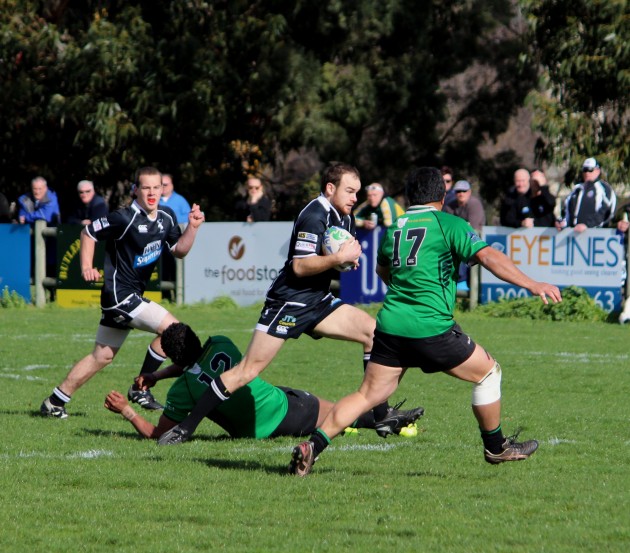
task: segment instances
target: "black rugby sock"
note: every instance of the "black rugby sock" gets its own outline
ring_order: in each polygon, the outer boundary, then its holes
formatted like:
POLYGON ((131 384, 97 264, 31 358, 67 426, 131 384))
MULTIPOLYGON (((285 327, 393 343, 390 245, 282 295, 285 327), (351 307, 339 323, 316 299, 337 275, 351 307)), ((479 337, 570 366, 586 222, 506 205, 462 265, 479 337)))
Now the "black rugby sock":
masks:
POLYGON ((314 457, 316 458, 331 442, 330 438, 326 434, 324 431, 319 428, 314 431, 309 439, 313 443, 314 457))
POLYGON ((505 438, 502 433, 501 426, 500 424, 497 428, 491 431, 485 431, 480 429, 482 440, 483 440, 484 448, 493 454, 498 454, 502 452, 503 448, 502 446, 505 441, 505 438))
POLYGON ((140 370, 140 374, 152 373, 159 369, 159 368, 166 358, 160 355, 149 345, 143 364, 140 370))

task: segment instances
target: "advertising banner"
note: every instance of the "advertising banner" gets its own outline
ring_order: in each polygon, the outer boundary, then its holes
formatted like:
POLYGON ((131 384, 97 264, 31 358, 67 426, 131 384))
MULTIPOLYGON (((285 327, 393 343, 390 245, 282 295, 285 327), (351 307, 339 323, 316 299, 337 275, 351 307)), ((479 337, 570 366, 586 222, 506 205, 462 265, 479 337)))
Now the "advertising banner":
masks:
POLYGON ((188 304, 203 301, 210 301, 221 296, 229 296, 239 305, 249 305, 263 302, 268 288, 284 264, 288 251, 290 238, 293 226, 293 222, 273 222, 239 223, 203 223, 199 229, 193 248, 184 259, 184 301, 188 304))
MULTIPOLYGON (((59 306, 66 307, 100 306, 100 293, 103 283, 102 277, 104 268, 105 248, 105 242, 97 242, 94 257, 93 266, 101 271, 101 280, 95 283, 88 283, 81 277, 80 254, 80 234, 84 226, 63 224, 58 226, 57 243, 57 265, 58 269, 57 278, 57 292, 56 301, 59 306)), ((152 274, 144 295, 146 298, 157 302, 161 301, 159 262, 152 274)))
POLYGON ((27 302, 31 301, 30 283, 31 263, 31 248, 30 225, 10 224, 0 224, 0 243, 2 247, 2 255, 0 255, 0 293, 7 287, 9 293, 15 292, 24 298, 27 302))
MULTIPOLYGON (((522 271, 535 280, 548 282, 561 288, 573 285, 584 288, 606 312, 620 309, 622 300, 622 284, 625 273, 625 253, 621 238, 614 229, 589 229, 582 233, 576 233, 570 227, 559 232, 554 228, 515 229, 511 228, 486 226, 482 230, 482 237, 491 246, 506 254, 522 271)), ((530 294, 524 289, 510 285, 498 279, 487 270, 481 269, 481 303, 526 296, 530 294)))
POLYGON ((373 230, 357 229, 357 239, 361 242, 362 252, 359 262, 359 269, 341 273, 340 278, 340 298, 349 304, 366 304, 382 302, 386 291, 386 287, 376 274, 376 260, 379 241, 385 229, 379 226, 373 230))

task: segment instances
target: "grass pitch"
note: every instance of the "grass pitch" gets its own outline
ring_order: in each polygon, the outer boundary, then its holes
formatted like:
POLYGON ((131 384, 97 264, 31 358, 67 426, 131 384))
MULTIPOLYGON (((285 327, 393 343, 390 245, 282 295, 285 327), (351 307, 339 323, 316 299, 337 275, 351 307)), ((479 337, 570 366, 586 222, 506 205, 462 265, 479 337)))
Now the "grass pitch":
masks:
MULTIPOLYGON (((69 405, 67 421, 38 417, 40 403, 64 377, 72 365, 91 350, 99 314, 98 309, 0 309, 0 383, 3 391, 0 460, 0 552, 46 551, 50 553, 82 551, 153 552, 223 551, 508 552, 630 551, 630 489, 629 360, 630 328, 601 323, 543 322, 495 319, 464 313, 456 317, 465 330, 499 360, 503 368, 503 427, 506 434, 523 426, 522 438, 540 440, 540 450, 528 461, 492 466, 484 463, 480 438, 470 408, 470 385, 442 375, 426 375, 411 369, 392 401, 408 398, 408 404, 426 407, 417 438, 381 438, 364 429, 358 436, 338 438, 317 463, 311 477, 300 479, 286 475, 290 452, 298 439, 230 440, 210 421, 201 424, 194 440, 179 447, 162 447, 138 438, 130 424, 103 408, 104 397, 112 388, 125 392, 142 362, 150 336, 134 330, 114 363, 77 392, 69 405)), ((362 371, 360 347, 355 344, 306 338, 289 342, 262 376, 271 382, 305 389, 334 400, 358 387, 362 371)), ((207 305, 172 309, 175 315, 201 334, 228 334, 244 351, 258 316, 258 308, 218 309, 207 305)), ((155 396, 163 401, 169 382, 159 383, 155 396)), ((141 413, 156 421, 160 414, 141 413)))

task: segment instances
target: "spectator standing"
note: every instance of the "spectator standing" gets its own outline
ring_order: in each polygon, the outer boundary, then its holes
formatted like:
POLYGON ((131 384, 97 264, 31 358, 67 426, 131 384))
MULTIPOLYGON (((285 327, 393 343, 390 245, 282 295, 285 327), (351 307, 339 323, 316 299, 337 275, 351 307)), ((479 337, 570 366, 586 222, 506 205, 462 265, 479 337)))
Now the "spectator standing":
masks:
POLYGON ((368 230, 374 229, 378 225, 389 227, 400 215, 404 213, 404 209, 392 198, 385 195, 385 191, 383 187, 380 183, 372 183, 366 187, 367 196, 365 201, 356 208, 354 213, 356 226, 368 230))
POLYGON ((160 205, 170 207, 175 214, 178 224, 188 224, 188 216, 191 210, 191 207, 188 201, 180 194, 176 192, 175 193, 172 175, 166 173, 162 175, 162 185, 163 187, 162 196, 160 200, 160 205))
POLYGON ((561 220, 556 222, 556 228, 560 230, 566 227, 571 227, 577 232, 582 232, 588 228, 602 228, 608 226, 615 213, 616 205, 616 197, 615 193, 609 184, 601 178, 601 168, 596 159, 591 157, 585 160, 582 167, 584 182, 576 184, 564 203, 561 220))
POLYGON ((56 193, 48 188, 47 181, 43 177, 39 176, 32 180, 31 185, 31 192, 23 195, 18 198, 18 220, 20 224, 31 224, 38 220, 45 220, 51 227, 60 223, 60 214, 59 205, 56 193))
POLYGON ((74 211, 68 218, 67 222, 71 224, 79 224, 86 225, 95 220, 106 216, 109 211, 107 204, 102 196, 96 194, 93 182, 88 180, 82 180, 77 184, 77 189, 79 197, 79 203, 74 211))
POLYGON ((478 197, 472 194, 472 186, 467 180, 460 180, 455 183, 453 189, 455 196, 455 200, 444 206, 444 211, 458 216, 468 221, 473 228, 478 232, 486 223, 485 211, 481 201, 478 197))
MULTIPOLYGON (((465 220, 478 232, 486 222, 485 211, 482 203, 480 199, 472 195, 472 186, 467 180, 458 180, 452 188, 455 194, 455 199, 443 207, 443 211, 457 216, 465 220)), ((457 289, 465 292, 469 292, 469 277, 470 269, 467 263, 461 263, 459 269, 459 275, 457 289)))
POLYGON ((253 177, 249 177, 246 182, 247 196, 237 201, 235 207, 236 217, 238 221, 257 222, 268 221, 271 219, 272 205, 271 200, 266 196, 263 184, 260 178, 253 177))
POLYGON ((445 187, 446 193, 444 203, 444 205, 448 205, 451 201, 455 200, 455 191, 453 190, 454 176, 453 170, 449 166, 444 166, 441 168, 441 172, 445 187))
POLYGON ((530 212, 530 216, 522 221, 523 226, 527 228, 538 227, 553 227, 555 223, 555 218, 554 211, 556 203, 556 197, 550 192, 545 174, 540 170, 534 170, 530 176, 530 189, 529 194, 530 212))
POLYGON ((523 227, 525 219, 531 218, 530 199, 529 195, 530 191, 530 173, 525 169, 521 168, 514 172, 514 184, 508 191, 502 201, 500 211, 500 224, 503 226, 517 228, 523 227))

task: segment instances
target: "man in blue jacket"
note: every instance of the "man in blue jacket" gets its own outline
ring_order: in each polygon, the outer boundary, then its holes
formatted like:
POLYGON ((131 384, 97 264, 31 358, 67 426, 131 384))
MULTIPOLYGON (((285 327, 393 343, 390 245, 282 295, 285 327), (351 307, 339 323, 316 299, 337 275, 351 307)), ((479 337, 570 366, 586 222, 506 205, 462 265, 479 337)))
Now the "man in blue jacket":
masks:
POLYGON ((46 181, 43 177, 39 176, 32 180, 31 185, 31 193, 25 194, 18 198, 18 207, 19 205, 18 218, 20 224, 31 224, 38 220, 44 220, 50 225, 55 225, 60 223, 60 213, 58 201, 56 193, 49 189, 46 181))

